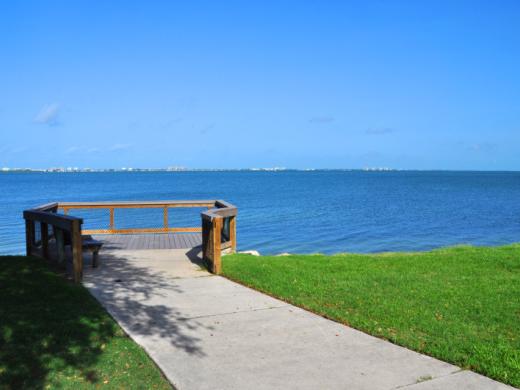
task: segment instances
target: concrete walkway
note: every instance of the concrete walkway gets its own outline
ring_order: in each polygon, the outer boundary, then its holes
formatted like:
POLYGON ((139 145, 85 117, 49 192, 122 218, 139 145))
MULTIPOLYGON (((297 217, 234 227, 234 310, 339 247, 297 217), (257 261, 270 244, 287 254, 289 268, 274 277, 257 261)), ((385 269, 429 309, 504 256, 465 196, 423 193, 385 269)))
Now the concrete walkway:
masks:
POLYGON ((86 269, 84 284, 120 324, 129 335, 146 350, 177 389, 241 389, 392 389, 403 388, 409 390, 457 389, 512 389, 507 386, 471 372, 461 370, 457 367, 403 348, 318 316, 220 277, 211 275, 199 268, 198 250, 176 250, 106 251, 102 254, 100 269, 86 269))

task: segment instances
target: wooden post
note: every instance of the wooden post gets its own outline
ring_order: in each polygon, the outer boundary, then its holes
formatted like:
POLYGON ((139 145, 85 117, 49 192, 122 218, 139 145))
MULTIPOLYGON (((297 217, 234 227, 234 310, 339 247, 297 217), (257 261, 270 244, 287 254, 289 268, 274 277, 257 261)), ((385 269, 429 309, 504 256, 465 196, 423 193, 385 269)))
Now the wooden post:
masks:
POLYGON ((64 209, 63 207, 63 211, 64 215, 68 215, 69 209, 65 207, 64 209))
POLYGON ((26 233, 26 255, 31 257, 32 253, 32 249, 34 241, 35 230, 35 226, 34 221, 26 219, 25 221, 26 233))
POLYGON ((209 231, 208 225, 209 225, 207 221, 203 216, 202 219, 201 223, 202 229, 202 233, 201 231, 202 237, 202 256, 205 263, 208 259, 208 244, 209 234, 208 229, 209 231))
POLYGON ((82 279, 83 269, 82 248, 81 225, 79 220, 75 220, 72 222, 71 241, 73 261, 73 278, 75 283, 80 283, 82 279))
POLYGON ((210 268, 210 272, 213 272, 213 257, 214 259, 213 252, 214 244, 213 225, 213 221, 208 219, 207 224, 207 238, 206 242, 207 242, 205 255, 206 259, 209 263, 210 268))
POLYGON ((48 224, 44 223, 41 223, 41 236, 42 250, 42 254, 45 259, 49 259, 48 246, 49 237, 48 234, 48 224))
POLYGON ((213 270, 211 271, 215 274, 221 274, 221 234, 222 224, 223 218, 214 217, 212 223, 212 233, 211 231, 212 239, 212 256, 213 270))
POLYGON ((231 244, 231 252, 234 253, 236 252, 236 248, 237 244, 236 239, 236 217, 234 216, 230 218, 229 227, 230 231, 229 232, 231 244))
POLYGON ((55 234, 56 246, 58 262, 62 265, 65 261, 65 250, 64 233, 62 229, 60 228, 54 228, 55 234))
POLYGON ((167 232, 168 230, 168 207, 166 206, 164 206, 163 213, 163 223, 164 231, 167 232))
POLYGON ((109 230, 114 230, 114 208, 110 208, 110 215, 109 230))

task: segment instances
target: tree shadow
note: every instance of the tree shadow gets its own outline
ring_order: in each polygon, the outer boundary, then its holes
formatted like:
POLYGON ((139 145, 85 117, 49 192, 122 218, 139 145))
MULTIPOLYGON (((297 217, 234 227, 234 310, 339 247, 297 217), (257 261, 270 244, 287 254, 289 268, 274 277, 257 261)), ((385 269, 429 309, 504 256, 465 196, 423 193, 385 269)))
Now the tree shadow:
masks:
MULTIPOLYGON (((150 265, 145 259, 140 265, 141 258, 145 256, 146 251, 140 250, 132 253, 127 251, 107 251, 101 254, 101 267, 94 269, 87 269, 84 281, 86 287, 120 324, 126 332, 136 338, 150 337, 154 340, 160 340, 187 352, 201 357, 205 355, 200 345, 200 340, 194 332, 199 328, 212 329, 189 317, 175 306, 175 295, 188 292, 177 283, 175 278, 162 272, 157 266, 150 265)), ((201 260, 190 254, 190 261, 197 265, 201 264, 201 260)))
MULTIPOLYGON (((51 272, 46 261, 36 258, 15 257, 7 260, 2 259, 0 265, 0 388, 17 389, 23 388, 40 389, 49 384, 49 376, 80 375, 84 380, 95 385, 101 383, 97 367, 105 345, 115 337, 126 337, 93 297, 97 299, 120 324, 125 331, 138 341, 144 337, 172 346, 172 354, 176 348, 200 357, 205 356, 196 333, 200 327, 211 328, 187 317, 173 304, 164 304, 173 296, 187 292, 169 276, 137 261, 128 261, 128 256, 114 252, 100 253, 103 266, 95 269, 89 268, 90 257, 85 255, 85 284, 90 290, 91 295, 80 285, 72 284, 56 272, 51 272)), ((70 264, 70 253, 68 253, 66 264, 70 264)), ((193 257, 194 262, 201 261, 193 257)))
POLYGON ((49 375, 66 375, 79 372, 86 380, 95 383, 99 380, 93 368, 103 351, 103 346, 113 338, 123 336, 113 321, 85 289, 78 285, 73 285, 57 274, 49 271, 44 261, 34 258, 13 257, 0 259, 0 387, 16 389, 26 388, 35 389, 43 388, 47 384, 49 375))

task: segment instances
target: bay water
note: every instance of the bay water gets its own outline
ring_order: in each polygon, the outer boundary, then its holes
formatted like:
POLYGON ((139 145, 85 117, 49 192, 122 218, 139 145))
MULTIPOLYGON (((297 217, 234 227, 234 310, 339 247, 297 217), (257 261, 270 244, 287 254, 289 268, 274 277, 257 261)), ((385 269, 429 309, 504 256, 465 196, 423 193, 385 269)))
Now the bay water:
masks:
MULTIPOLYGON (((71 173, 16 172, 0 173, 0 254, 18 254, 24 252, 24 235, 23 210, 48 202, 59 201, 164 200, 223 199, 238 206, 237 233, 239 250, 256 249, 263 254, 292 253, 326 253, 351 252, 366 253, 388 251, 417 251, 458 244, 499 245, 520 241, 520 172, 393 171, 385 172, 333 170, 287 171, 197 171, 175 172, 105 172, 71 173)), ((116 224, 120 227, 161 227, 163 214, 160 210, 116 211, 116 224)), ((173 226, 200 226, 200 208, 170 211, 170 220, 173 226)), ((107 212, 73 212, 85 220, 84 227, 105 227, 109 224, 107 212)))

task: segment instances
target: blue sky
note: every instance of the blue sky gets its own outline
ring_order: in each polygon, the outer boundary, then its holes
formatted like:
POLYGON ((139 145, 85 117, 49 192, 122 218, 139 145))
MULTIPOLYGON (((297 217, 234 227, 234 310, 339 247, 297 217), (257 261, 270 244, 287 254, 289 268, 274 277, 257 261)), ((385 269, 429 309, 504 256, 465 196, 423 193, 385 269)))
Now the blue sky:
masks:
POLYGON ((227 168, 282 166, 296 168, 359 168, 378 165, 405 169, 451 169, 520 170, 520 1, 389 1, 355 2, 343 1, 141 2, 123 1, 3 2, 0 8, 0 166, 19 167, 75 166, 82 167, 162 167, 173 166, 227 168))

